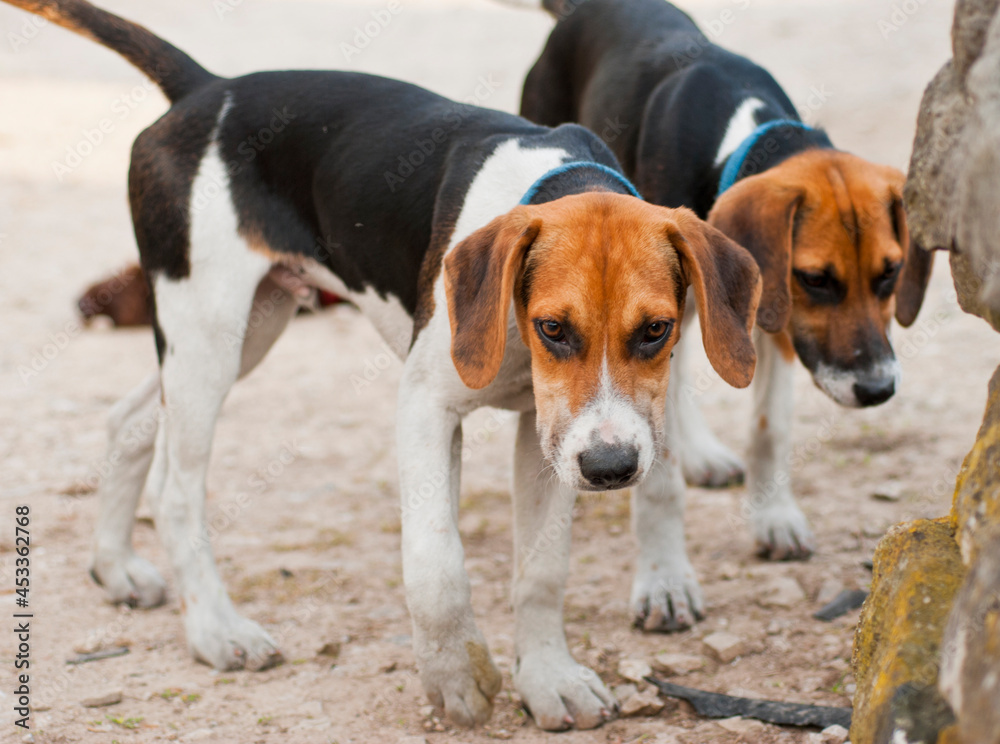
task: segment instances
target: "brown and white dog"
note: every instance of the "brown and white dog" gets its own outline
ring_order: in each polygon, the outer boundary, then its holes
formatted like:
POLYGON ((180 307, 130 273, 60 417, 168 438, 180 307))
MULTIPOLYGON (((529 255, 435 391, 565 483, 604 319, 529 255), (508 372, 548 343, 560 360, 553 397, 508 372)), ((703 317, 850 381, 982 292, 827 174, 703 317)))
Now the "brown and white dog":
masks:
MULTIPOLYGON (((541 5, 557 18, 556 25, 524 85, 521 114, 542 125, 580 122, 604 137, 646 200, 667 207, 687 206, 752 252, 765 281, 755 336, 759 365, 754 384, 754 408, 748 474, 750 523, 760 552, 773 559, 808 557, 814 549, 814 537, 792 494, 790 478, 793 364, 796 354, 809 370, 817 386, 841 406, 874 406, 893 396, 900 372, 888 335, 893 314, 904 327, 915 320, 930 276, 931 255, 910 245, 902 202, 903 173, 834 149, 824 132, 803 125, 788 97, 768 73, 750 61, 712 44, 685 13, 664 0, 542 0, 541 5)), ((671 383, 670 400, 678 431, 684 477, 697 485, 720 486, 743 478, 743 463, 711 434, 694 402, 694 386, 680 354, 671 383)), ((648 573, 659 573, 658 603, 650 604, 648 583, 637 578, 632 600, 637 619, 648 629, 684 628, 703 608, 696 581, 676 579, 693 573, 684 551, 662 544, 659 550, 642 558, 648 573)), ((660 518, 679 523, 683 516, 683 478, 668 467, 639 487, 639 501, 672 505, 659 511, 660 518)))
MULTIPOLYGON (((169 111, 135 140, 129 178, 130 203, 142 264, 152 290, 159 369, 113 410, 109 445, 121 457, 102 487, 93 574, 114 601, 149 607, 164 601, 165 582, 150 563, 135 553, 130 535, 144 482, 159 533, 171 561, 191 654, 218 668, 264 668, 282 659, 266 630, 236 612, 215 566, 204 516, 205 479, 217 414, 231 386, 261 360, 291 317, 302 285, 329 290, 356 303, 405 362, 397 401, 403 570, 417 663, 427 695, 458 723, 486 721, 501 680, 474 620, 457 521, 463 416, 486 404, 520 411, 513 477, 514 524, 515 687, 541 727, 550 729, 595 727, 614 713, 615 701, 597 676, 570 656, 561 621, 575 492, 641 484, 661 456, 669 365, 690 288, 697 300, 707 354, 725 381, 748 385, 756 362, 750 332, 760 293, 760 274, 750 254, 690 212, 641 202, 598 137, 575 124, 550 130, 515 116, 455 103, 410 84, 367 75, 337 72, 273 72, 223 80, 142 28, 78 0, 8 0, 119 51, 158 83, 173 103, 169 111), (160 421, 155 435, 136 422, 160 421)), ((654 552, 664 526, 653 502, 636 507, 643 550, 654 552)))

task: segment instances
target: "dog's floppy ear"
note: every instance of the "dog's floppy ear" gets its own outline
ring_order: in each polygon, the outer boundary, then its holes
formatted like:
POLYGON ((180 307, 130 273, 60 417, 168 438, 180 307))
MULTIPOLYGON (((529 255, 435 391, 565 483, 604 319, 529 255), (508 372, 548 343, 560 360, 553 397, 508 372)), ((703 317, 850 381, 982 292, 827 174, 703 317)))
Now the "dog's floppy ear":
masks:
POLYGON ((708 217, 708 222, 747 249, 757 262, 763 281, 762 299, 757 312, 757 324, 765 331, 775 333, 784 329, 789 321, 792 307, 791 290, 791 273, 794 224, 796 213, 804 198, 804 192, 799 188, 787 186, 776 181, 770 174, 765 173, 741 179, 719 197, 708 217))
POLYGON ((463 382, 472 389, 481 389, 490 384, 498 373, 504 354, 508 328, 508 314, 517 274, 522 269, 527 252, 540 230, 542 220, 532 217, 532 208, 519 206, 473 233, 454 248, 444 260, 444 275, 452 337, 451 351, 454 364, 463 382))
POLYGON ((746 387, 752 379, 756 361, 754 346, 750 335, 761 294, 761 276, 754 258, 743 248, 718 230, 699 219, 691 210, 678 209, 667 225, 667 236, 678 253, 685 278, 694 289, 706 353, 714 368, 725 381, 736 387, 746 387))
POLYGON ((905 252, 905 257, 902 270, 896 290, 896 300, 895 317, 902 327, 909 327, 915 320, 921 307, 930 278, 933 264, 933 253, 924 249, 910 239, 903 202, 900 194, 894 193, 890 209, 896 239, 905 252))

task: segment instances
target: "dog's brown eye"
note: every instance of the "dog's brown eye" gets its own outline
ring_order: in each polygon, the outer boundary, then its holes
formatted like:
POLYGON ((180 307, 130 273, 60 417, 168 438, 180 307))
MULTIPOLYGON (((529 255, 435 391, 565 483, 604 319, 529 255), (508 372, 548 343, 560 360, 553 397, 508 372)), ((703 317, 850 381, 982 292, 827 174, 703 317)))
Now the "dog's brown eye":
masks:
POLYGON ((544 336, 550 340, 554 341, 558 341, 562 339, 564 335, 562 327, 558 322, 549 320, 541 321, 538 326, 544 336))
POLYGON ((667 324, 662 321, 656 321, 648 325, 643 339, 645 343, 652 343, 661 339, 667 333, 667 324))
POLYGON ((824 273, 816 274, 801 272, 798 275, 799 280, 805 286, 818 289, 826 287, 829 283, 828 275, 824 273))

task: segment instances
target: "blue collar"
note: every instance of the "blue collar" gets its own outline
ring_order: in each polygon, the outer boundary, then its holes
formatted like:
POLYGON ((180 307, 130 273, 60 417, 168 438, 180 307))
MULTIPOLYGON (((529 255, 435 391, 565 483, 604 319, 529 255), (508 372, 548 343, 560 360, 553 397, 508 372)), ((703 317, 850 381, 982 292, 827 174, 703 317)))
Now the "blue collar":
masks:
POLYGON ((733 186, 751 148, 769 131, 780 126, 796 127, 808 131, 814 131, 813 128, 800 121, 787 119, 776 119, 761 124, 745 139, 727 159, 721 174, 716 199, 733 186))
POLYGON ((625 187, 630 194, 638 198, 642 198, 633 184, 623 175, 619 171, 599 163, 590 161, 575 161, 565 163, 547 172, 534 182, 521 199, 519 204, 528 205, 537 194, 545 181, 566 172, 577 169, 586 168, 593 169, 612 177, 625 187))

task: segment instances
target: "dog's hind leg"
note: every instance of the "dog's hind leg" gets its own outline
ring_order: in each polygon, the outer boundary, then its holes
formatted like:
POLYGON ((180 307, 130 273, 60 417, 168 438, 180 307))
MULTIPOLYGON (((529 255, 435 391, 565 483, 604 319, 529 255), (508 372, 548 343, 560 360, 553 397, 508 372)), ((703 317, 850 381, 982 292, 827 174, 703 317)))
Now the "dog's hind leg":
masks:
MULTIPOLYGON (((95 535, 95 549, 90 574, 105 590, 111 602, 147 608, 161 604, 165 598, 165 582, 155 567, 135 552, 131 543, 136 510, 152 462, 156 435, 162 415, 160 404, 160 372, 155 370, 134 390, 114 406, 109 417, 109 443, 106 461, 112 467, 99 489, 100 508, 95 535)), ((259 363, 291 319, 298 305, 289 287, 287 274, 276 281, 269 274, 257 288, 251 322, 243 339, 239 377, 245 376, 259 363)))
MULTIPOLYGON (((257 252, 239 235, 237 215, 227 187, 190 213, 190 275, 178 279, 156 274, 152 282, 157 320, 161 333, 161 381, 164 415, 158 433, 148 488, 157 528, 173 568, 190 651, 195 657, 219 669, 263 669, 282 661, 274 641, 264 629, 236 612, 216 568, 205 514, 206 478, 216 420, 226 395, 240 374, 247 330, 252 327, 252 306, 258 286, 272 268, 269 259, 257 252)), ((205 184, 228 183, 224 164, 213 143, 203 159, 191 193, 208 193, 205 184)))
POLYGON ((132 544, 132 534, 136 510, 151 461, 160 412, 159 401, 159 372, 153 372, 136 388, 113 407, 109 419, 109 441, 106 461, 111 469, 99 487, 100 508, 95 536, 94 556, 90 575, 104 588, 112 602, 147 608, 161 604, 165 597, 165 584, 159 573, 149 562, 135 554, 132 544))

